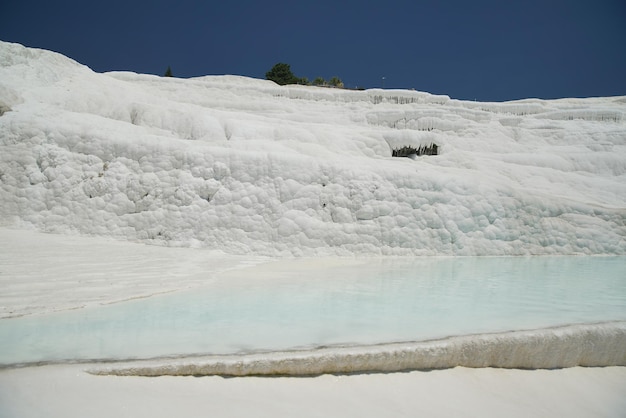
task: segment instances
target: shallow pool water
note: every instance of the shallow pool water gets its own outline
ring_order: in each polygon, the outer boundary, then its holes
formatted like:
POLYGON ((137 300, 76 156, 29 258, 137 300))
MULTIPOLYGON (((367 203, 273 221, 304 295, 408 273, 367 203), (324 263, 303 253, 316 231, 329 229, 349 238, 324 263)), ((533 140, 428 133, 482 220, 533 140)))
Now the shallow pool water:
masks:
POLYGON ((452 336, 626 319, 626 257, 560 257, 407 258, 306 260, 283 262, 226 273, 203 288, 115 304, 43 315, 0 320, 0 364, 89 359, 120 359, 199 354, 218 354, 282 350, 327 346, 428 340, 452 336))

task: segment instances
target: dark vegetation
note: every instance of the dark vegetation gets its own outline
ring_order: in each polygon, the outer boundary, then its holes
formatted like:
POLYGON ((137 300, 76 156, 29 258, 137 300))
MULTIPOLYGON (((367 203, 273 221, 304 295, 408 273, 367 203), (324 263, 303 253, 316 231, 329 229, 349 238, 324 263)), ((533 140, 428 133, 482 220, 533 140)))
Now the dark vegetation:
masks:
POLYGON ((283 63, 278 63, 273 66, 271 70, 266 73, 266 79, 274 82, 280 85, 296 84, 303 85, 311 85, 325 87, 329 87, 344 88, 344 85, 342 81, 339 77, 335 76, 328 80, 321 77, 317 77, 311 82, 305 77, 298 77, 292 72, 289 64, 283 63))
MULTIPOLYGON (((289 64, 283 63, 277 63, 265 75, 267 80, 271 80, 280 85, 285 85, 296 84, 301 85, 326 87, 345 88, 343 81, 339 77, 334 76, 327 80, 322 77, 316 77, 312 82, 306 77, 298 77, 292 72, 289 64)), ((163 76, 166 77, 173 77, 174 75, 170 66, 168 66, 163 76)), ((363 88, 357 88, 357 90, 363 90, 363 88)))
POLYGON ((392 157, 408 157, 412 155, 418 155, 416 156, 427 155, 438 155, 438 146, 433 143, 433 144, 421 146, 417 148, 417 149, 413 147, 407 146, 397 149, 392 149, 392 157))
POLYGON ((291 70, 289 64, 283 63, 278 63, 273 66, 271 70, 266 73, 266 79, 273 81, 280 85, 295 84, 299 84, 304 80, 295 76, 291 70))

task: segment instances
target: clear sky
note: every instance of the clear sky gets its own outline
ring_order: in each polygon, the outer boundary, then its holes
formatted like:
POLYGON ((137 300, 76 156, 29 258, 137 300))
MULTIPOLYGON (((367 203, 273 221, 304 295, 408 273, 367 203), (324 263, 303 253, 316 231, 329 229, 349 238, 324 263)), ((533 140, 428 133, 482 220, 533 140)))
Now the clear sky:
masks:
POLYGON ((186 77, 216 74, 235 74, 261 78, 276 62, 287 62, 298 77, 340 77, 348 87, 381 87, 390 88, 411 88, 468 100, 497 101, 532 97, 547 98, 626 95, 626 0, 620 0, 424 0, 350 0, 284 1, 222 0, 218 1, 162 0, 141 1, 125 0, 88 1, 60 0, 8 0, 0 2, 0 39, 60 52, 98 71, 123 70, 163 75, 169 64, 175 76, 186 77))

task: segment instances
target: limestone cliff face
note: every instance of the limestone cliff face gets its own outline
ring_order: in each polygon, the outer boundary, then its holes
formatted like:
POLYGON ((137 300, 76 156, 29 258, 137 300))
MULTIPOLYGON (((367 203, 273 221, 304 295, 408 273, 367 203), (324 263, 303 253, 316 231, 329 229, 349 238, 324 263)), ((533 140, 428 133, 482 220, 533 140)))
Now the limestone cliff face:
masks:
POLYGON ((4 225, 26 223, 45 231, 107 235, 123 239, 178 246, 198 245, 232 252, 279 255, 351 254, 460 255, 588 254, 626 254, 626 99, 622 98, 528 100, 500 103, 465 102, 414 91, 390 90, 356 91, 299 86, 279 86, 269 81, 230 76, 177 79, 127 73, 99 74, 59 54, 0 42, 0 139, 0 216, 4 225), (393 153, 428 154, 417 158, 392 158, 393 153))

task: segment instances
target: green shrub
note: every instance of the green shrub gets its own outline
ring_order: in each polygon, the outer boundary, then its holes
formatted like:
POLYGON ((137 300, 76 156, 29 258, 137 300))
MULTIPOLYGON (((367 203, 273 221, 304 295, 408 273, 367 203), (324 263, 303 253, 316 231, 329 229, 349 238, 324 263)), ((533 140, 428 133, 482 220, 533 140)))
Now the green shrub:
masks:
POLYGON ((343 88, 344 86, 343 82, 337 77, 335 76, 329 80, 329 84, 334 87, 336 87, 343 88))
POLYGON ((290 68, 290 65, 285 63, 278 63, 273 66, 271 70, 266 73, 266 79, 273 81, 279 85, 296 84, 301 80, 293 74, 290 68))

